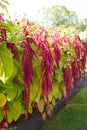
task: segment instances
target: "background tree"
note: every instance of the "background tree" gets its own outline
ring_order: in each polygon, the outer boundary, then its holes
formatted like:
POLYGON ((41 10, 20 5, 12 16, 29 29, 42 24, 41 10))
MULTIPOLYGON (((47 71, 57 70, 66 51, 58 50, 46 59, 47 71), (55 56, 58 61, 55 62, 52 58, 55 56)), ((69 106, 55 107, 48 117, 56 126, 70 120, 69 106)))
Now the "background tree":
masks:
POLYGON ((85 18, 81 20, 78 25, 77 28, 79 32, 82 32, 87 30, 87 18, 85 18))
POLYGON ((46 8, 42 9, 41 13, 42 11, 42 17, 41 22, 47 25, 57 26, 61 26, 62 25, 66 27, 69 26, 77 26, 78 22, 78 18, 75 12, 72 11, 67 9, 65 6, 57 5, 58 6, 53 6, 46 8))

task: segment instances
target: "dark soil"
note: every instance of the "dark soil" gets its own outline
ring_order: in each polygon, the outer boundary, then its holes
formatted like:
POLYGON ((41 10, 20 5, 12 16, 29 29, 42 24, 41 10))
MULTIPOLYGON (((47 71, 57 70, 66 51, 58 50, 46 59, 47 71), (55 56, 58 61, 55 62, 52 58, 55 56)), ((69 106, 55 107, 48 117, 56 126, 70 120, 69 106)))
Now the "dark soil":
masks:
MULTIPOLYGON (((42 121, 41 113, 40 113, 37 111, 35 111, 34 114, 31 115, 27 121, 25 118, 25 116, 21 116, 21 117, 15 124, 13 123, 9 125, 8 130, 40 130, 41 127, 44 123, 43 119, 42 121)), ((70 94, 70 99, 71 99, 79 92, 81 88, 85 87, 87 84, 87 75, 85 81, 83 77, 78 83, 77 88, 75 91, 73 88, 70 94)), ((66 101, 64 97, 63 97, 61 101, 58 101, 58 103, 54 108, 53 112, 55 113, 59 111, 63 108, 64 108, 65 104, 66 106, 66 101)))

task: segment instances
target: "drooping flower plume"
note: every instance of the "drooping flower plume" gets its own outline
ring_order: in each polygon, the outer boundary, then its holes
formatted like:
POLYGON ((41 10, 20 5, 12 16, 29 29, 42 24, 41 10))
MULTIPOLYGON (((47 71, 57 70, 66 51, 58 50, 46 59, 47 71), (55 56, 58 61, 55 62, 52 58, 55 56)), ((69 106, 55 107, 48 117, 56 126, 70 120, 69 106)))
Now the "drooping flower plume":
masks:
POLYGON ((34 52, 30 46, 30 44, 29 43, 25 43, 24 46, 24 48, 22 60, 22 68, 24 76, 24 82, 26 93, 26 100, 25 98, 26 102, 26 118, 28 118, 28 110, 29 106, 30 94, 30 86, 32 82, 33 75, 32 60, 34 53, 34 52))
POLYGON ((79 79, 79 71, 78 64, 76 60, 75 59, 72 63, 72 75, 74 82, 74 88, 78 87, 77 86, 77 83, 79 79))
POLYGON ((67 65, 64 69, 63 67, 63 72, 64 84, 66 88, 66 101, 68 104, 70 92, 72 84, 72 75, 71 70, 69 65, 67 65))
POLYGON ((34 35, 35 41, 38 46, 39 49, 41 49, 41 53, 42 57, 41 65, 42 75, 41 73, 42 81, 42 92, 43 96, 45 96, 48 104, 49 102, 48 95, 51 90, 52 92, 52 84, 53 70, 53 60, 54 62, 51 51, 49 47, 47 39, 47 35, 48 35, 46 30, 44 30, 46 29, 42 27, 41 29, 40 27, 40 32, 36 32, 34 35))

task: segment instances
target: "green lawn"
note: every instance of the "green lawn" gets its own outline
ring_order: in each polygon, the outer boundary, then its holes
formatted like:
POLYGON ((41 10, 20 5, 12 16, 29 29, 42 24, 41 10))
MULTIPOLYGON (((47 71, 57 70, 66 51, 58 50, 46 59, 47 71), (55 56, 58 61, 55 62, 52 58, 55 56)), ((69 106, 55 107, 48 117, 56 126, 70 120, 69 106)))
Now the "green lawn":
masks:
MULTIPOLYGON (((59 112, 54 115, 54 130, 87 130, 87 87, 86 87, 82 89, 70 102, 66 107, 59 112)), ((40 130, 51 130, 51 121, 49 120, 48 119, 40 130)))

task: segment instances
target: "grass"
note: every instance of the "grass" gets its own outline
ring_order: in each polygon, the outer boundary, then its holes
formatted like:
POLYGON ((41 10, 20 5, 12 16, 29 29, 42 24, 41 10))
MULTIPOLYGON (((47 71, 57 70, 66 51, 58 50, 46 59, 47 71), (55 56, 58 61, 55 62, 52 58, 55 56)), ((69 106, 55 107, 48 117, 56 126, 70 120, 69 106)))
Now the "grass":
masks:
MULTIPOLYGON (((70 102, 66 107, 59 112, 54 115, 54 130, 87 130, 87 87, 86 87, 82 89, 70 102)), ((43 126, 40 130, 51 130, 51 120, 47 120, 43 126)))

